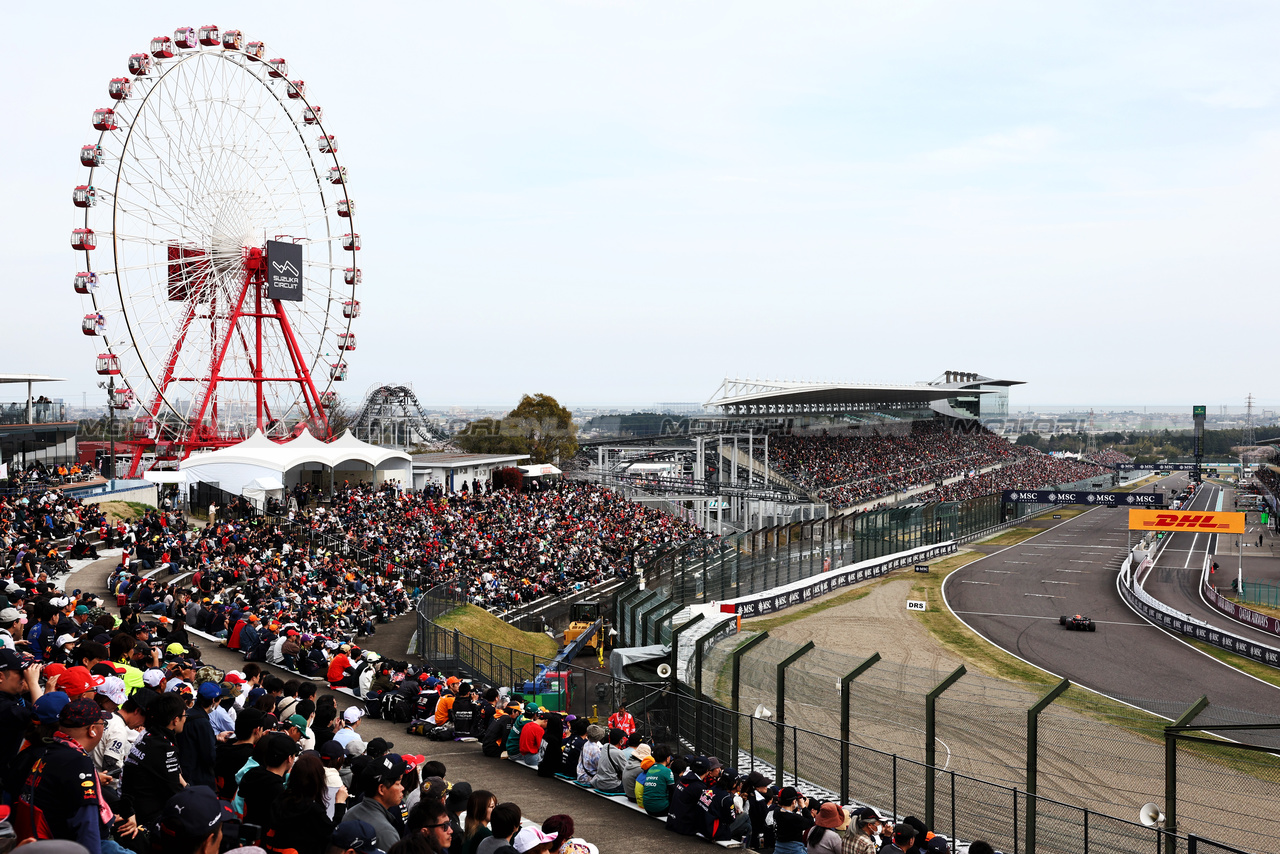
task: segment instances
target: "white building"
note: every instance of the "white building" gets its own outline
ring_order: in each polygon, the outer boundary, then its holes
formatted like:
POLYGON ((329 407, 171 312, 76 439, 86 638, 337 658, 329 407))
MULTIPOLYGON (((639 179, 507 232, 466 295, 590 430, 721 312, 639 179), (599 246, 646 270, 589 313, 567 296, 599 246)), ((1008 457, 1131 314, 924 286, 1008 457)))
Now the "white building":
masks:
POLYGON ((460 492, 464 483, 471 484, 478 481, 482 486, 490 480, 497 469, 519 466, 531 456, 527 454, 481 454, 459 453, 434 453, 413 456, 413 489, 422 491, 429 483, 441 486, 446 494, 460 492))

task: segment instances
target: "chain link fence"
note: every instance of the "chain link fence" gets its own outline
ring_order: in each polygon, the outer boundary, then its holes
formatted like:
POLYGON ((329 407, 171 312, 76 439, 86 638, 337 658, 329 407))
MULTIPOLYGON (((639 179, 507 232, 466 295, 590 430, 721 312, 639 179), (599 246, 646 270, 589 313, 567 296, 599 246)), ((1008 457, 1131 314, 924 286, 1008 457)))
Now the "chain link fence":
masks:
MULTIPOLYGON (((1154 851, 1156 831, 1135 822, 1141 805, 1166 801, 1165 727, 1187 710, 1175 702, 1158 704, 1167 719, 1074 687, 1040 714, 1036 743, 1028 742, 1028 711, 1056 682, 1017 684, 967 672, 938 695, 932 725, 934 740, 932 818, 935 831, 965 839, 984 838, 1010 852, 1027 829, 1029 797, 1026 790, 1028 751, 1036 751, 1036 851, 1073 852, 1090 850, 1154 851)), ((785 672, 781 710, 778 706, 778 666, 803 648, 798 644, 767 637, 747 650, 739 660, 738 709, 747 719, 739 725, 741 748, 787 777, 896 814, 924 816, 931 810, 926 791, 927 695, 947 678, 947 672, 879 661, 849 682, 848 742, 841 742, 841 680, 863 660, 817 647, 801 655, 785 672), (800 729, 778 740, 778 730, 800 729)), ((1269 851, 1280 828, 1280 760, 1271 753, 1185 743, 1178 747, 1178 774, 1187 784, 1176 795, 1179 828, 1249 851, 1269 851)), ((748 633, 720 643, 705 654, 702 681, 712 701, 728 703, 732 694, 731 650, 753 638, 748 633)), ((1277 719, 1236 709, 1209 707, 1196 720, 1196 727, 1277 725, 1277 719)), ((1185 850, 1185 843, 1166 833, 1163 851, 1185 850)), ((1248 731, 1259 742, 1277 739, 1280 731, 1248 731)))

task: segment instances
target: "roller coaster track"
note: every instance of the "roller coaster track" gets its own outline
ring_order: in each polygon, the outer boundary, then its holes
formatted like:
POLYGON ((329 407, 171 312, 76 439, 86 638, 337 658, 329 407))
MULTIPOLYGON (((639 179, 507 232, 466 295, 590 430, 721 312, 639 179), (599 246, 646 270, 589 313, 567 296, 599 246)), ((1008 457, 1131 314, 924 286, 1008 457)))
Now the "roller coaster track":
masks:
POLYGON ((389 424, 402 425, 425 443, 449 443, 449 437, 444 431, 430 422, 411 387, 404 385, 381 385, 371 387, 354 422, 354 431, 357 437, 371 442, 382 437, 371 435, 375 424, 389 424))

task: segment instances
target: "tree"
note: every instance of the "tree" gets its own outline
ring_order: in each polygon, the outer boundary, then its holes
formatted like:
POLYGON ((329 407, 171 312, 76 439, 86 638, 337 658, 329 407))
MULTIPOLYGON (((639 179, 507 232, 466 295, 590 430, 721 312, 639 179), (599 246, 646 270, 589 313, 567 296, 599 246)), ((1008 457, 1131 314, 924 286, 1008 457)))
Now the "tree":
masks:
POLYGON ((523 395, 517 406, 500 421, 481 419, 471 423, 453 439, 464 450, 474 453, 526 453, 531 455, 533 463, 552 463, 570 459, 577 453, 576 427, 572 420, 572 413, 547 394, 523 395))
MULTIPOLYGON (((348 429, 354 427, 356 418, 358 414, 354 409, 344 398, 337 396, 331 405, 325 408, 325 414, 331 437, 336 438, 348 429)), ((319 435, 319 431, 313 427, 312 433, 321 439, 327 439, 324 435, 319 435)))
POLYGON ((1029 446, 1035 448, 1039 447, 1041 440, 1040 434, 1034 432, 1030 432, 1019 435, 1015 442, 1016 445, 1025 446, 1029 446))

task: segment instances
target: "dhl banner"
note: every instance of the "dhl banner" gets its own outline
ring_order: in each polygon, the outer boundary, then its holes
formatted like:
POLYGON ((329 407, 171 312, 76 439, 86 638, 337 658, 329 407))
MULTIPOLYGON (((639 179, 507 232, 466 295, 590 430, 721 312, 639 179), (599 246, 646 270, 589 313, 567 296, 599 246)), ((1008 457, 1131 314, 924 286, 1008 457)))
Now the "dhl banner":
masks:
POLYGON ((1237 512, 1175 511, 1148 509, 1129 509, 1129 530, 1180 531, 1199 533, 1232 533, 1243 534, 1245 530, 1245 514, 1237 512))

